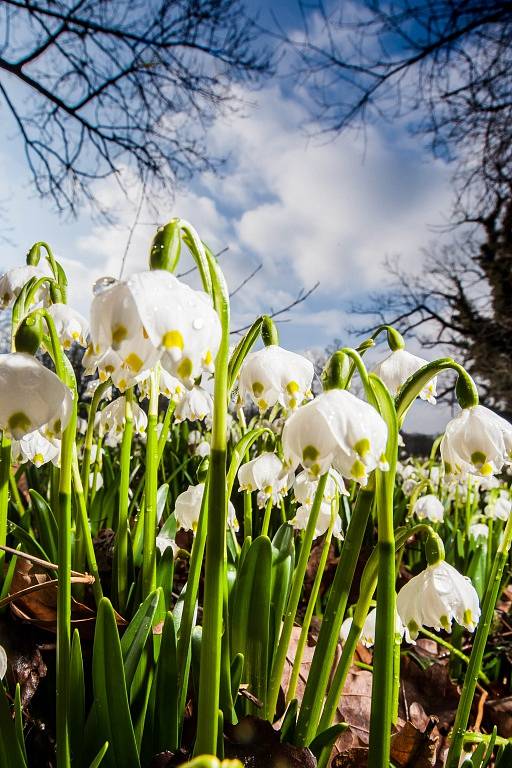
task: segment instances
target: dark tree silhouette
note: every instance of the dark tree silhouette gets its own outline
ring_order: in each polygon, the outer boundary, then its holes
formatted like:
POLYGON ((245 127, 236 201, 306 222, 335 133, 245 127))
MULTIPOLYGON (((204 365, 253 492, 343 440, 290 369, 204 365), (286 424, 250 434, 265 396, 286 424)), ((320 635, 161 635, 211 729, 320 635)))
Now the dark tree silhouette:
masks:
POLYGON ((304 39, 292 41, 299 55, 300 67, 316 106, 316 115, 326 131, 339 132, 350 126, 370 123, 376 116, 406 121, 410 129, 429 139, 433 152, 453 163, 456 202, 453 214, 454 240, 449 246, 430 249, 421 274, 405 274, 398 263, 388 265, 395 282, 362 310, 418 336, 425 346, 443 346, 466 364, 481 386, 487 403, 512 416, 512 2, 505 0, 362 0, 358 5, 338 6, 331 15, 317 3, 314 26, 308 25, 306 12, 304 39))
POLYGON ((406 274, 397 262, 388 267, 395 280, 390 290, 372 298, 371 311, 381 321, 391 322, 406 334, 416 336, 426 348, 444 348, 464 363, 479 385, 484 401, 510 418, 512 413, 512 197, 496 203, 494 210, 478 221, 482 236, 478 242, 473 233, 461 236, 456 245, 445 246, 428 254, 421 275, 406 274))
POLYGON ((436 153, 455 162, 460 209, 472 215, 492 212, 496 196, 510 193, 512 162, 512 2, 508 0, 362 0, 357 4, 335 4, 333 13, 328 14, 321 2, 307 5, 308 11, 316 7, 316 15, 304 13, 305 33, 303 39, 290 41, 299 55, 300 69, 316 106, 316 114, 326 131, 340 132, 348 126, 373 120, 374 116, 406 119, 410 128, 425 135, 436 153))
POLYGON ((269 56, 256 42, 258 31, 239 0, 1 0, 0 5, 0 115, 5 124, 9 116, 18 135, 24 143, 25 153, 36 189, 42 195, 50 195, 59 209, 74 212, 85 198, 94 201, 90 182, 113 174, 119 179, 121 169, 128 165, 151 191, 172 191, 178 181, 189 178, 193 172, 215 166, 205 149, 205 133, 211 120, 223 109, 233 108, 237 102, 236 83, 253 82, 270 70, 269 56))

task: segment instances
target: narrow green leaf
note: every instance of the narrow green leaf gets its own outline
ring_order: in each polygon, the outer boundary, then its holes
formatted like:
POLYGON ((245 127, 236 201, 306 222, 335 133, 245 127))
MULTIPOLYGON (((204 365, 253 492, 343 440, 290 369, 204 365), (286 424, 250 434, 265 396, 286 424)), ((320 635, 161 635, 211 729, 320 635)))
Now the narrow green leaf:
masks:
POLYGON ((176 646, 176 635, 173 615, 168 611, 164 624, 159 657, 154 681, 155 691, 153 734, 153 745, 155 754, 165 750, 176 751, 178 747, 178 684, 176 646))
POLYGON ((27 758, 24 735, 23 724, 23 712, 21 700, 21 692, 20 685, 18 682, 16 686, 14 703, 15 721, 15 727, 17 739, 25 760, 27 763, 27 758))
POLYGON ((140 764, 130 712, 121 647, 114 611, 108 598, 103 598, 99 603, 94 641, 92 673, 97 736, 100 743, 109 742, 110 747, 106 755, 106 765, 110 768, 139 768, 140 764))
POLYGON ((99 768, 100 765, 109 747, 109 743, 107 741, 101 748, 96 756, 91 763, 89 768, 99 768))
POLYGON ((324 730, 316 736, 309 746, 309 748, 318 760, 324 748, 331 750, 339 735, 345 731, 349 727, 347 723, 337 723, 324 730))
POLYGON ((52 510, 47 501, 35 489, 30 489, 29 493, 33 503, 33 512, 39 533, 39 537, 42 547, 48 554, 49 559, 53 562, 57 562, 58 540, 58 532, 56 520, 52 510))
POLYGON ((158 606, 159 602, 163 597, 162 590, 158 589, 149 594, 140 606, 125 632, 121 642, 121 647, 123 659, 125 676, 127 688, 129 689, 133 680, 140 658, 153 624, 158 606))
POLYGON ((83 662, 79 632, 75 628, 73 636, 71 650, 70 675, 70 690, 69 711, 70 733, 70 745, 72 758, 75 762, 74 764, 79 765, 83 754, 84 744, 85 712, 85 691, 83 662))
POLYGON ((2 684, 0 682, 0 765, 4 768, 27 768, 27 764, 18 740, 16 730, 15 723, 11 716, 10 708, 6 694, 2 684))
POLYGON ((270 540, 265 536, 260 536, 254 540, 247 553, 237 580, 232 617, 232 654, 242 653, 244 657, 244 678, 248 684, 250 691, 266 705, 267 689, 270 601, 272 550, 270 540))

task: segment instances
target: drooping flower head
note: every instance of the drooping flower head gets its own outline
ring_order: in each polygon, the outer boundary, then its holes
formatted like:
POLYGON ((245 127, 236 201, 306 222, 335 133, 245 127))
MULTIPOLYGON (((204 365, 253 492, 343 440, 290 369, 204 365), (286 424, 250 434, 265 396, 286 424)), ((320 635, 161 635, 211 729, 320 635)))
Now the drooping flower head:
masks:
POLYGON ((287 492, 292 480, 286 471, 281 460, 277 454, 269 452, 265 452, 250 461, 242 464, 238 472, 239 491, 261 491, 261 498, 263 502, 272 497, 275 503, 287 492))
MULTIPOLYGON (((376 365, 373 372, 380 377, 393 396, 397 394, 407 379, 429 362, 411 353, 404 349, 396 349, 389 354, 386 358, 376 365)), ((436 402, 436 393, 437 377, 434 377, 421 391, 419 395, 421 399, 425 400, 433 404, 436 402)))
POLYGON ((368 473, 378 467, 387 468, 385 453, 387 438, 387 426, 383 419, 373 407, 345 390, 333 389, 320 395, 311 402, 303 406, 290 416, 285 425, 282 438, 285 459, 293 469, 300 464, 316 479, 332 466, 344 476, 355 480, 363 485, 367 482, 368 473))
MULTIPOLYGON (((25 284, 33 278, 39 279, 48 276, 47 273, 38 267, 30 265, 23 265, 9 270, 0 277, 0 309, 8 309, 13 305, 25 284)), ((41 301, 47 296, 48 291, 48 287, 45 282, 38 290, 34 298, 34 303, 41 301)))
POLYGON ((478 595, 469 578, 461 575, 453 566, 442 560, 430 565, 404 585, 397 595, 397 610, 410 638, 415 641, 422 626, 450 632, 453 620, 470 631, 474 631, 480 616, 480 608, 478 595))
MULTIPOLYGON (((328 529, 331 523, 332 507, 332 502, 322 501, 315 526, 315 530, 314 537, 317 538, 325 533, 328 529)), ((311 505, 302 505, 297 508, 294 518, 290 521, 294 528, 298 530, 306 530, 311 512, 311 505)), ((332 533, 335 538, 342 539, 343 535, 341 527, 341 517, 336 512, 332 533)))
MULTIPOLYGON (((114 438, 114 442, 122 436, 126 420, 125 414, 126 410, 126 400, 124 396, 120 396, 105 406, 101 412, 99 419, 99 424, 102 431, 114 438)), ((137 403, 133 402, 131 405, 132 411, 134 431, 139 434, 144 434, 147 427, 147 416, 137 403)))
POLYGON ((53 319, 59 339, 64 349, 70 349, 74 341, 85 348, 87 346, 88 324, 87 320, 78 312, 70 307, 66 304, 58 303, 50 305, 47 310, 53 319))
POLYGON ((461 413, 448 423, 441 444, 441 455, 446 473, 450 475, 459 475, 474 474, 486 477, 500 472, 505 464, 512 461, 512 427, 507 421, 484 406, 476 405, 462 409, 461 413))
POLYGON ((175 422, 179 423, 185 420, 192 421, 203 421, 213 415, 213 401, 211 396, 208 391, 201 387, 196 386, 189 390, 185 390, 178 401, 174 416, 175 422))
MULTIPOLYGON (((359 642, 367 648, 375 646, 376 624, 376 618, 377 612, 375 607, 368 613, 363 626, 360 637, 359 642)), ((343 621, 340 632, 340 639, 342 643, 346 643, 353 620, 350 616, 343 621)), ((402 639, 405 632, 405 628, 397 612, 395 618, 395 633, 402 639)))
POLYGON ((277 345, 272 344, 252 353, 248 354, 241 367, 239 381, 239 397, 243 403, 248 395, 262 412, 278 403, 283 407, 293 410, 299 406, 310 393, 314 372, 313 363, 301 355, 291 352, 277 345))
POLYGON ((151 369, 159 358, 166 370, 190 388, 203 371, 212 371, 213 362, 219 346, 221 335, 220 321, 208 295, 202 291, 194 290, 166 271, 154 270, 134 274, 126 282, 117 282, 98 293, 94 298, 91 309, 91 326, 92 352, 99 360, 104 355, 114 352, 118 355, 109 360, 108 365, 117 368, 121 365, 135 377, 151 369))
MULTIPOLYGON (((198 525, 205 487, 203 482, 194 486, 190 485, 187 490, 181 493, 176 499, 174 512, 178 529, 191 530, 195 532, 198 525)), ((228 508, 227 523, 236 530, 238 529, 238 524, 234 507, 232 503, 228 500, 228 508)))
MULTIPOLYGON (((293 488, 294 495, 297 502, 303 505, 312 506, 318 484, 318 480, 312 479, 305 469, 297 475, 294 481, 293 488)), ((323 500, 329 503, 333 501, 337 493, 348 496, 343 479, 337 471, 331 468, 327 480, 323 500)))
POLYGON ((0 354, 0 428, 18 440, 37 429, 45 426, 45 433, 49 436, 59 437, 69 420, 72 407, 72 398, 70 390, 56 375, 32 356, 21 352, 0 354))
POLYGON ((442 522, 444 518, 444 507, 441 501, 434 494, 428 494, 417 499, 412 510, 414 515, 420 520, 427 519, 432 522, 442 522))

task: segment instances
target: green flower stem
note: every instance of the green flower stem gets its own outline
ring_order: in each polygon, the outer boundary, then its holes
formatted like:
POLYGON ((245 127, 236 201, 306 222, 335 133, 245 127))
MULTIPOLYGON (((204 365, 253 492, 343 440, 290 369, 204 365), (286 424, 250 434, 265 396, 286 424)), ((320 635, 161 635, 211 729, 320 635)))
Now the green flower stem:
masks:
MULTIPOLYGON (((434 641, 439 645, 447 649, 453 655, 462 661, 467 665, 469 664, 470 658, 456 647, 455 647, 445 639, 439 636, 423 627, 419 627, 419 633, 434 641)), ((489 685, 490 681, 488 677, 484 672, 480 671, 478 675, 479 679, 485 684, 489 685)))
POLYGON ((158 418, 159 383, 159 370, 152 370, 150 376, 150 396, 148 412, 145 479, 145 503, 143 537, 142 588, 143 600, 156 588, 156 550, 158 463, 158 434, 157 430, 158 418))
POLYGON ((282 676, 290 639, 303 586, 304 578, 315 532, 316 524, 324 494, 329 473, 325 473, 319 480, 301 547, 298 562, 293 577, 291 591, 286 608, 283 625, 277 649, 273 660, 267 700, 267 719, 272 721, 275 714, 282 676))
MULTIPOLYGON (((368 560, 360 581, 360 594, 357 602, 347 640, 343 647, 342 654, 327 695, 318 729, 320 733, 332 724, 345 681, 353 660, 353 656, 369 610, 377 584, 378 556, 378 549, 374 549, 368 560)), ((411 536, 421 533, 430 534, 430 526, 421 523, 411 528, 402 528, 397 530, 395 540, 395 549, 399 550, 411 536)), ((324 767, 328 764, 320 760, 318 768, 324 767)))
POLYGON ((267 536, 270 522, 271 514, 273 506, 273 500, 271 494, 267 501, 265 509, 264 517, 261 530, 261 536, 267 536))
MULTIPOLYGON (((97 485, 97 480, 101 467, 101 459, 103 440, 103 436, 99 435, 96 444, 96 453, 93 470, 93 476, 90 491, 90 498, 86 496, 86 505, 89 500, 92 507, 96 493, 97 485)), ((86 490, 89 490, 89 485, 90 481, 88 476, 87 481, 87 485, 83 485, 85 494, 86 490)))
POLYGON ((446 764, 446 768, 457 768, 463 744, 479 673, 481 668, 487 640, 494 614, 495 607, 500 591, 503 572, 505 566, 512 541, 512 515, 508 520, 499 546, 496 554, 492 570, 483 600, 481 617, 478 626, 459 704, 453 728, 450 747, 446 764))
POLYGON ((81 478, 80 474, 76 449, 76 445, 73 445, 72 470, 73 481, 77 502, 80 527, 82 536, 84 543, 86 559, 90 574, 95 578, 92 587, 96 605, 97 607, 103 595, 99 573, 91 533, 81 478))
POLYGON ((72 469, 73 451, 75 444, 77 413, 76 392, 75 394, 70 422, 63 433, 61 445, 61 462, 59 492, 59 502, 57 511, 58 533, 58 561, 59 567, 57 605, 57 646, 56 671, 57 683, 57 768, 69 768, 70 764, 69 729, 68 714, 70 674, 71 626, 71 518, 72 469))
POLYGON ((214 304, 221 322, 222 336, 215 363, 214 403, 209 480, 203 624, 200 658, 200 666, 197 731, 194 754, 216 754, 218 745, 219 710, 223 603, 226 566, 226 530, 227 510, 226 477, 228 379, 229 341, 229 294, 223 277, 212 254, 207 250, 208 263, 213 287, 214 304))
MULTIPOLYGON (((137 565, 140 561, 140 553, 142 550, 142 544, 144 532, 145 504, 145 494, 143 493, 139 509, 139 513, 137 517, 133 534, 133 546, 134 560, 137 565)), ((167 440, 167 435, 176 404, 170 400, 162 424, 162 429, 158 441, 158 467, 162 460, 167 440)), ((135 503, 138 498, 145 479, 143 477, 133 496, 131 509, 134 509, 135 503)), ((175 471, 169 480, 176 474, 175 471)))
POLYGON ((192 545, 186 589, 178 634, 177 645, 178 692, 179 700, 178 712, 180 720, 179 727, 180 733, 183 725, 188 684, 188 677, 190 662, 190 643, 194 620, 206 539, 207 523, 208 477, 205 484, 198 525, 192 545))
POLYGON ((374 489, 360 488, 341 552, 340 558, 327 603, 300 710, 294 742, 299 746, 307 746, 315 737, 319 720, 339 637, 340 630, 352 582, 364 535, 374 498, 374 489))
POLYGON ((89 480, 95 421, 96 416, 100 402, 105 392, 111 384, 110 380, 100 383, 94 392, 89 410, 87 424, 86 432, 84 440, 84 446, 82 466, 82 482, 84 493, 85 503, 88 504, 89 486, 89 480))
POLYGON ((16 507, 19 515, 20 519, 23 519, 26 513, 26 510, 23 504, 15 475, 11 470, 10 474, 9 481, 11 496, 16 507))
POLYGON ((401 635, 395 632, 394 636, 393 657, 393 684, 392 707, 392 725, 396 726, 398 719, 400 684, 401 649, 401 635))
POLYGON ((494 519, 491 517, 489 517, 487 522, 488 528, 487 546, 486 561, 486 573, 487 579, 490 579, 491 574, 492 570, 493 558, 494 531, 494 519))
POLYGON ((309 630, 321 584, 327 559, 329 553, 333 530, 338 510, 337 502, 333 501, 331 507, 331 518, 328 529, 326 533, 321 554, 312 589, 310 594, 296 651, 291 675, 286 698, 288 704, 295 696, 303 654, 306 643, 309 630))
POLYGON ((376 506, 378 530, 378 571, 377 604, 371 714, 370 718, 369 763, 373 768, 389 768, 391 729, 394 712, 394 654, 396 611, 395 570, 395 539, 393 515, 393 504, 398 444, 398 425, 396 413, 389 392, 376 376, 370 375, 381 413, 388 426, 388 441, 386 451, 389 467, 388 472, 376 471, 376 506))
MULTIPOLYGON (((11 471, 11 442, 5 432, 2 435, 0 450, 0 545, 5 546, 7 539, 8 506, 9 502, 9 483, 11 471)), ((3 569, 5 557, 5 552, 0 550, 0 578, 3 579, 3 569)))
POLYGON ((133 421, 133 387, 125 391, 125 423, 120 452, 119 510, 114 552, 113 583, 113 590, 116 597, 118 610, 122 613, 125 609, 128 596, 128 545, 129 527, 128 523, 130 472, 131 452, 134 426, 133 421))

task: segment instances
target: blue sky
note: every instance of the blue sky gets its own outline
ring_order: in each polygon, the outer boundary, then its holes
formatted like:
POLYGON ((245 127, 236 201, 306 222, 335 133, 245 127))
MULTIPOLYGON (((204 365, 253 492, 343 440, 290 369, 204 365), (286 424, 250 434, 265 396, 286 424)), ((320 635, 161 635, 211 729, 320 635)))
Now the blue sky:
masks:
MULTIPOLYGON (((214 249, 230 248, 221 260, 232 290, 260 263, 262 270, 233 300, 233 321, 236 328, 251 322, 258 314, 286 305, 302 290, 321 282, 314 295, 290 314, 280 328, 282 344, 296 350, 322 349, 336 338, 349 341, 348 329, 356 321, 349 316, 351 303, 365 301, 371 292, 382 288, 387 278, 383 264, 385 257, 400 256, 405 267, 421 268, 422 250, 439 234, 434 230, 445 222, 451 206, 450 169, 442 160, 434 160, 419 138, 410 136, 404 123, 373 122, 364 135, 349 131, 338 138, 319 137, 310 121, 308 94, 288 73, 289 61, 284 60, 278 75, 255 92, 238 91, 245 106, 238 114, 216 120, 209 134, 210 150, 228 159, 221 175, 204 174, 176 193, 175 200, 159 201, 156 211, 144 209, 127 257, 125 274, 144 268, 155 221, 162 222, 176 215, 189 219, 214 249)), ((3 203, 8 241, 0 244, 0 267, 5 269, 21 262, 31 243, 42 238, 50 242, 68 270, 71 287, 70 300, 76 308, 87 314, 93 281, 104 274, 119 275, 121 260, 140 195, 140 184, 127 173, 130 200, 123 197, 113 179, 97 183, 96 194, 117 220, 111 225, 96 222, 85 208, 76 220, 59 219, 47 201, 37 198, 30 185, 21 142, 14 127, 0 107, 0 199, 3 203)), ((441 427, 447 416, 419 405, 412 426, 429 431, 441 427)), ((281 23, 293 34, 300 28, 295 3, 277 3, 281 23)), ((260 3, 262 24, 268 21, 268 8, 277 4, 260 3)))

